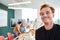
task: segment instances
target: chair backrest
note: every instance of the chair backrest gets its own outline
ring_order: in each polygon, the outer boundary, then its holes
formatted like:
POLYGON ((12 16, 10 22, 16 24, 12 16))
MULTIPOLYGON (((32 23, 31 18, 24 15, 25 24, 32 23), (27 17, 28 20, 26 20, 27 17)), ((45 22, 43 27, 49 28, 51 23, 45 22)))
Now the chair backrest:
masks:
POLYGON ((5 40, 4 37, 5 36, 0 36, 0 40, 5 40))
POLYGON ((8 40, 13 40, 13 37, 11 33, 7 33, 8 37, 8 40))

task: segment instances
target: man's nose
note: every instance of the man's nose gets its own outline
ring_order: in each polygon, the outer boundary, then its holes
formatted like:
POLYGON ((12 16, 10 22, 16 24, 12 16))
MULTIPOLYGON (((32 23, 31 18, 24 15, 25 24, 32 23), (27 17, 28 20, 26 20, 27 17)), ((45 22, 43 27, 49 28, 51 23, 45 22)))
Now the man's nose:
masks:
POLYGON ((48 16, 46 15, 48 14, 44 13, 44 17, 48 16))

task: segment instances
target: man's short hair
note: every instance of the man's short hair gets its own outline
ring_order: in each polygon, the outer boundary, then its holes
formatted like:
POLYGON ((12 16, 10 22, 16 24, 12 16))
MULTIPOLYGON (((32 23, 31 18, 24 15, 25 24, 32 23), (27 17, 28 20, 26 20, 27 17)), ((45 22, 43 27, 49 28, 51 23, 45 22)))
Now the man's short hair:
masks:
POLYGON ((41 10, 45 7, 49 7, 51 10, 53 14, 55 11, 55 9, 49 5, 47 4, 45 4, 41 6, 40 10, 41 10))

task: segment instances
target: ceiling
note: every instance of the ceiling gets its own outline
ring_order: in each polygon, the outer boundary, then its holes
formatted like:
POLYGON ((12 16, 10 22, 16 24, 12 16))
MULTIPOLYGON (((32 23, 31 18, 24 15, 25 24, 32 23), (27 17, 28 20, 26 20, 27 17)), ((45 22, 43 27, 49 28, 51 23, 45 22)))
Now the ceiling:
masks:
POLYGON ((1 3, 7 6, 8 6, 8 4, 12 3, 16 3, 24 1, 31 1, 33 3, 28 4, 24 4, 12 6, 13 7, 19 7, 32 8, 39 8, 40 6, 41 5, 45 3, 46 4, 50 4, 55 7, 60 7, 60 3, 59 5, 60 1, 60 0, 0 0, 0 4, 1 3))

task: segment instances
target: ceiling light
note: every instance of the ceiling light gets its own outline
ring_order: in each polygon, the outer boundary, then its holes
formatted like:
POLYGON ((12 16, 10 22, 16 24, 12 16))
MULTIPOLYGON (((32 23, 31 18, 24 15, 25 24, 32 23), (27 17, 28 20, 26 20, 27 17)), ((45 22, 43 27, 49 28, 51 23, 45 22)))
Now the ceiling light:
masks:
POLYGON ((15 3, 7 4, 10 6, 14 5, 25 4, 31 3, 31 1, 27 1, 25 2, 15 3))
POLYGON ((10 9, 26 9, 26 8, 14 7, 7 7, 10 9))

